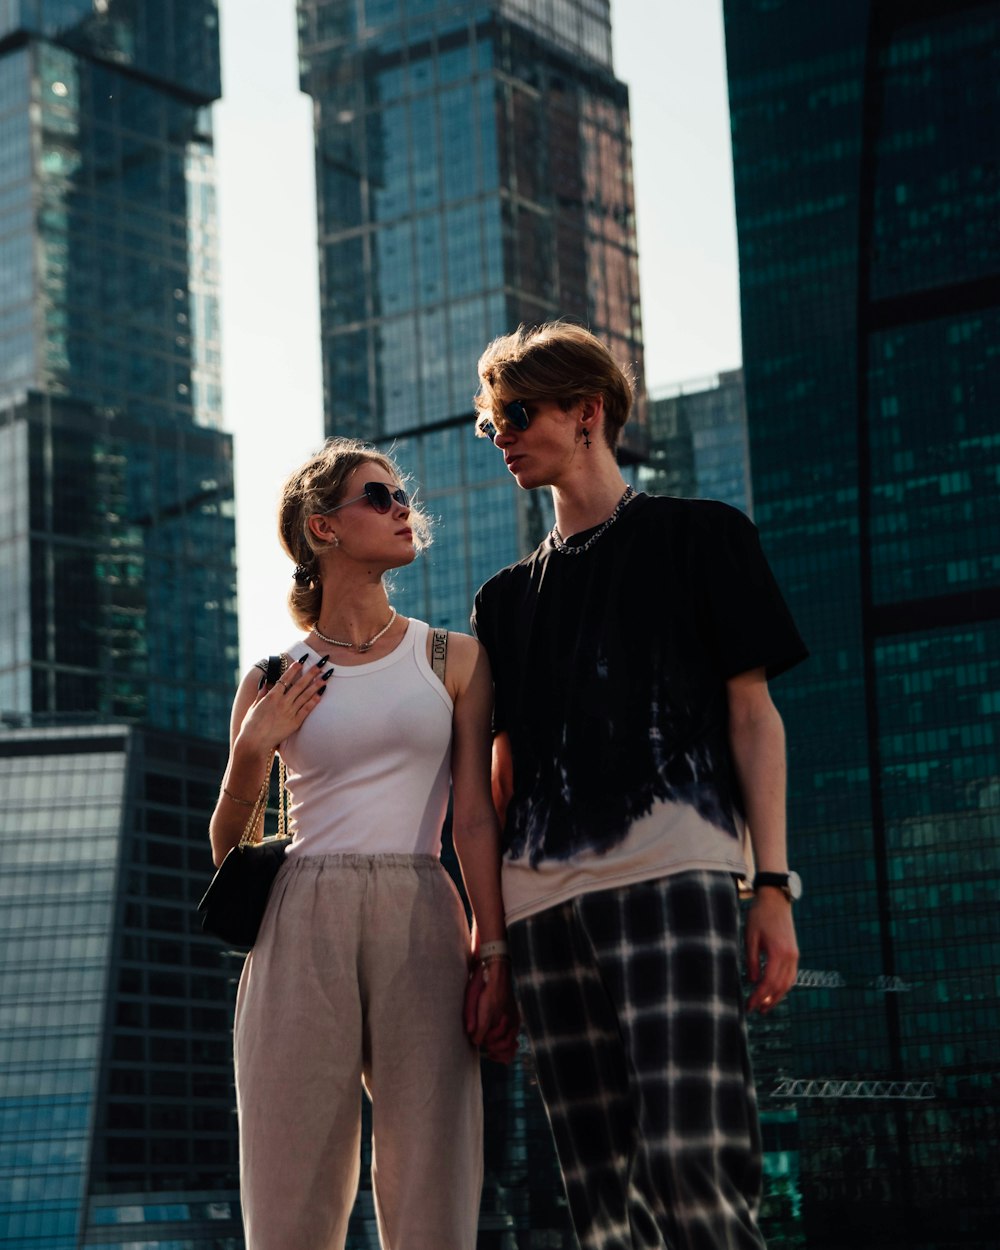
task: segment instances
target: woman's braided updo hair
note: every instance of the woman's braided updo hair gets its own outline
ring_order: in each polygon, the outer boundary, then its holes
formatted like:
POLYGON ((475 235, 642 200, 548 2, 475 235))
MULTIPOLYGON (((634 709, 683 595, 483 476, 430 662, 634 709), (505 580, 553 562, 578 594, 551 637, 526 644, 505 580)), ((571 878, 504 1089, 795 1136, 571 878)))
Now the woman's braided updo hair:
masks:
MULTIPOLYGON (((288 598, 289 611, 297 626, 308 632, 318 623, 322 597, 318 556, 328 546, 313 535, 308 526, 308 517, 328 512, 340 501, 346 480, 358 465, 371 461, 401 482, 405 477, 391 458, 370 444, 351 438, 331 438, 323 448, 289 476, 282 488, 278 511, 278 535, 283 548, 296 565, 288 598)), ((411 505, 408 523, 414 533, 414 544, 418 551, 429 545, 431 539, 428 519, 411 505)))

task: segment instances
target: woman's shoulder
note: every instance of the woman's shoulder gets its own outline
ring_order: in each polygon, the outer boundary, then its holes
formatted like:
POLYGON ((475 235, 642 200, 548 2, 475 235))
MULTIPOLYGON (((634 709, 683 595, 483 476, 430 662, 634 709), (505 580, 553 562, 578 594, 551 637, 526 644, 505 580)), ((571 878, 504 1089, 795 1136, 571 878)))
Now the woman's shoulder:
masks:
POLYGON ((444 637, 443 655, 445 662, 444 668, 448 676, 447 685, 456 692, 460 692, 466 687, 478 665, 485 660, 485 649, 476 638, 468 634, 456 631, 443 629, 437 630, 430 626, 431 636, 428 641, 429 658, 433 662, 435 643, 433 633, 444 637))

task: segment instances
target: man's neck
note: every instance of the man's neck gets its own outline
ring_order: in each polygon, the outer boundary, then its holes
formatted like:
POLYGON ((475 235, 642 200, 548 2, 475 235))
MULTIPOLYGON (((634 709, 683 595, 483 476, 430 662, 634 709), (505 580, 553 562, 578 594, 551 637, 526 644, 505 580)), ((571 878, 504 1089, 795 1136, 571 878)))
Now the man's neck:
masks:
POLYGON ((553 483, 552 490, 557 529, 563 540, 599 525, 610 516, 626 488, 626 483, 613 457, 609 456, 606 461, 585 475, 578 475, 568 482, 553 483))

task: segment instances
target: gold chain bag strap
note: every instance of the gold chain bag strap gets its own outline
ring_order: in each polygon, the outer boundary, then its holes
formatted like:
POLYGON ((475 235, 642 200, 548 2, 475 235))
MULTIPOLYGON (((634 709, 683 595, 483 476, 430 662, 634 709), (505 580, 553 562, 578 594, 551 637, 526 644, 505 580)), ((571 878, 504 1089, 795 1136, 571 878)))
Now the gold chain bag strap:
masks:
MULTIPOLYGON (((272 884, 284 860, 286 850, 292 839, 287 833, 287 803, 285 762, 279 758, 278 835, 273 838, 264 838, 264 821, 270 793, 270 780, 276 752, 272 752, 267 764, 263 781, 238 844, 229 851, 198 905, 203 930, 219 938, 233 949, 249 950, 256 941, 272 884)), ((269 657, 265 670, 268 688, 272 686, 287 669, 289 661, 286 655, 269 657)))

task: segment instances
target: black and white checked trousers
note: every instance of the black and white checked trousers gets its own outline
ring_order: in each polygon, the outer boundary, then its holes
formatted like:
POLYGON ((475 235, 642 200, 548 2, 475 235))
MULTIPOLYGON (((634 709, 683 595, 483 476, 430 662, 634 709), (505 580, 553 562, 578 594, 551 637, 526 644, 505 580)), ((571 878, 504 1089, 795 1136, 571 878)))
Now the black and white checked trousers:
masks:
POLYGON ((693 871, 577 897, 511 925, 509 935, 518 995, 558 1153, 574 1226, 583 1250, 761 1250, 764 1244, 755 1220, 761 1177, 761 1156, 755 1092, 750 1068, 739 968, 738 909, 734 881, 726 873, 693 871))

